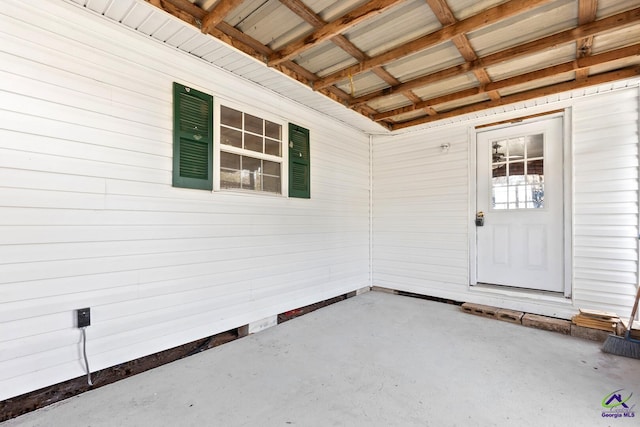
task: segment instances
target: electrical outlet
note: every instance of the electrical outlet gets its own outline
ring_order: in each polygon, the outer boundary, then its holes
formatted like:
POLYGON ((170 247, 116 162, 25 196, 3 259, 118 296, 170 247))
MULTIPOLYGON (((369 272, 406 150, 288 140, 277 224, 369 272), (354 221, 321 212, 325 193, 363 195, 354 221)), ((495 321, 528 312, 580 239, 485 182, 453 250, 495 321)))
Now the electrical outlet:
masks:
POLYGON ((77 312, 77 327, 80 328, 86 327, 90 326, 91 322, 90 317, 90 308, 86 308, 78 309, 77 312))

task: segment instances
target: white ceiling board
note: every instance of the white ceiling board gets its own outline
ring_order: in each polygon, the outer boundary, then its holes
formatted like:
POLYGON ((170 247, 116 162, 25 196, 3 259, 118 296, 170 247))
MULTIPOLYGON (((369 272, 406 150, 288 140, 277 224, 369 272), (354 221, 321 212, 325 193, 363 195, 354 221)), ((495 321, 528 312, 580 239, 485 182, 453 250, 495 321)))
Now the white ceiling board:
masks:
POLYGON ((105 10, 104 15, 110 18, 119 22, 123 20, 128 13, 130 9, 134 7, 135 3, 130 1, 122 0, 117 1, 112 1, 105 10))
POLYGON ((128 27, 136 30, 144 23, 147 18, 155 12, 148 5, 141 3, 135 2, 132 8, 128 12, 125 16, 120 22, 128 27))

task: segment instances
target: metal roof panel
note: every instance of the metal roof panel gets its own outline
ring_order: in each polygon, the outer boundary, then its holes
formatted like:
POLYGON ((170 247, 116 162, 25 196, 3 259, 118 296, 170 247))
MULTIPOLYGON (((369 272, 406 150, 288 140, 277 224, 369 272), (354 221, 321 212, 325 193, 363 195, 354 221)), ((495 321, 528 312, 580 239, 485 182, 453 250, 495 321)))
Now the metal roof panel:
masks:
POLYGON ((345 36, 369 56, 374 56, 437 30, 442 27, 437 19, 424 0, 411 0, 394 7, 383 13, 354 27, 345 33, 345 36))
POLYGON ((476 53, 481 57, 523 43, 538 39, 573 27, 577 21, 577 3, 572 0, 558 0, 548 4, 469 33, 468 38, 476 53))

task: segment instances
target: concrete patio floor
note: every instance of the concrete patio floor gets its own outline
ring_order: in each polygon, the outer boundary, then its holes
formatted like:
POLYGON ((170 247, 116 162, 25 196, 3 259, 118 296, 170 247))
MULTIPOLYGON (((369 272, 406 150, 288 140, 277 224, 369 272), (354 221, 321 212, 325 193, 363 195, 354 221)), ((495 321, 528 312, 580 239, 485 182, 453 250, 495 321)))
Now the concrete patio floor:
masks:
POLYGON ((640 396, 640 361, 602 353, 599 343, 465 314, 456 306, 377 292, 368 292, 261 332, 98 389, 0 424, 4 427, 24 426, 261 426, 625 426, 638 425, 640 396), (619 388, 624 397, 634 393, 627 403, 636 418, 605 418, 601 401, 619 388))

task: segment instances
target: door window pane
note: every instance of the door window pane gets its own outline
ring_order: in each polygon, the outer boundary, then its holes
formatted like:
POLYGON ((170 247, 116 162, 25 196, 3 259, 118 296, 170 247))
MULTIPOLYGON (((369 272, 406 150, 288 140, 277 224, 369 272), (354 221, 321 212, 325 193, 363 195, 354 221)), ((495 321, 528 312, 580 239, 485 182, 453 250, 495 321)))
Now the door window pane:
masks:
POLYGON ((493 141, 491 145, 492 173, 492 180, 491 205, 493 209, 533 209, 544 208, 544 143, 543 134, 536 134, 502 140, 493 141))

